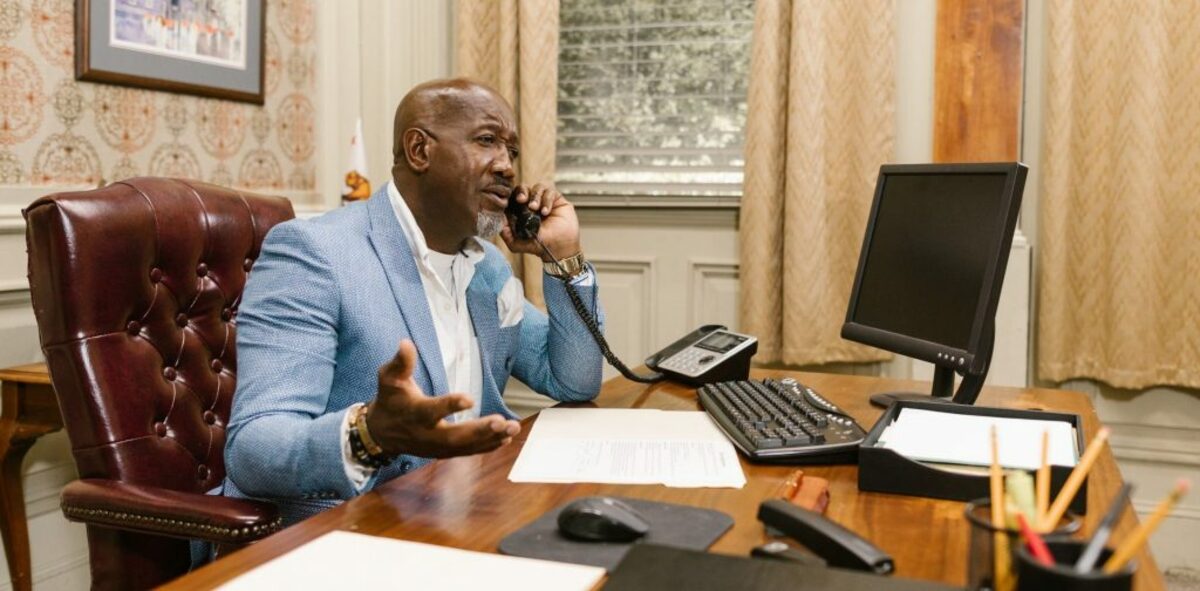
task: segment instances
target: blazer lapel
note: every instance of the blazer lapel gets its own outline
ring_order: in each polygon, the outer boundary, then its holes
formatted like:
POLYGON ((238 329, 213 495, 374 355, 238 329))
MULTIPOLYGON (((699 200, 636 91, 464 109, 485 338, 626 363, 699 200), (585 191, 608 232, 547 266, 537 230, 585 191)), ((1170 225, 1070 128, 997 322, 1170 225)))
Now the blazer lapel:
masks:
POLYGON ((509 415, 501 400, 493 370, 492 358, 495 351, 499 328, 499 321, 496 303, 496 294, 490 291, 477 273, 467 290, 466 297, 469 311, 479 348, 482 373, 482 390, 480 415, 498 414, 509 415))
POLYGON ((393 209, 386 184, 369 199, 367 204, 371 223, 370 241, 385 270, 394 298, 402 313, 405 323, 417 349, 419 361, 423 366, 428 380, 420 380, 420 372, 416 372, 419 384, 432 396, 447 393, 448 384, 436 332, 419 272, 407 239, 393 209))

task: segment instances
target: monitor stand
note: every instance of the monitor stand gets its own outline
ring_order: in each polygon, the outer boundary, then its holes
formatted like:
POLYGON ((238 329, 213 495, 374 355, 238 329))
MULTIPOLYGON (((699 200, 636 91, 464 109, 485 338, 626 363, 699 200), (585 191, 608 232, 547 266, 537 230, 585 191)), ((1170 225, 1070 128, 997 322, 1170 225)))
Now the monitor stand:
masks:
POLYGON ((985 331, 982 341, 980 354, 984 356, 982 371, 978 374, 964 374, 957 391, 954 390, 954 380, 955 370, 950 367, 936 365, 931 393, 927 395, 909 392, 881 393, 870 396, 870 403, 875 406, 885 408, 897 401, 916 401, 942 403, 974 404, 979 395, 990 366, 990 360, 994 346, 994 320, 985 323, 985 331))
MULTIPOLYGON (((876 407, 886 408, 896 401, 914 401, 944 403, 953 403, 953 391, 955 371, 949 367, 935 366, 935 370, 931 394, 921 394, 913 392, 896 392, 875 394, 870 397, 870 403, 876 407)), ((964 376, 964 383, 971 377, 964 376)))

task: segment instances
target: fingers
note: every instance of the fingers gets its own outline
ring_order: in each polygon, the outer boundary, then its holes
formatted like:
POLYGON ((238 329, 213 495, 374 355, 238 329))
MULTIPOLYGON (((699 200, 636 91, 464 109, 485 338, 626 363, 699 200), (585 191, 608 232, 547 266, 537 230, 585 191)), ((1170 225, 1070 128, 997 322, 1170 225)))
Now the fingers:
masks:
POLYGON ((472 400, 462 394, 449 394, 432 398, 422 396, 418 399, 412 401, 411 411, 415 422, 423 428, 435 428, 442 419, 457 412, 471 408, 473 404, 472 400))
POLYGON ((493 415, 445 426, 440 429, 444 437, 444 445, 449 455, 465 455, 490 451, 510 442, 512 438, 520 432, 520 425, 516 421, 506 420, 497 415, 493 415))
POLYGON ((551 187, 546 187, 544 192, 539 200, 541 205, 540 212, 543 217, 548 216, 554 208, 558 200, 562 198, 562 195, 558 191, 551 187))
POLYGON ((516 188, 510 197, 520 203, 526 204, 529 210, 538 213, 543 217, 548 216, 562 196, 553 186, 541 183, 537 183, 531 187, 521 185, 516 188))
POLYGON ((494 414, 495 418, 490 423, 491 430, 495 433, 501 434, 511 438, 520 433, 520 426, 519 422, 511 420, 504 420, 494 414))
POLYGON ((543 188, 542 184, 537 184, 531 187, 524 185, 518 185, 510 196, 510 199, 522 204, 526 204, 530 210, 536 211, 535 200, 539 190, 543 188))
POLYGON ((393 358, 379 368, 379 379, 381 384, 393 386, 411 379, 416 361, 416 351, 415 346, 411 340, 405 339, 400 342, 397 352, 393 358))
POLYGON ((541 205, 544 201, 546 191, 546 187, 541 184, 536 184, 531 189, 530 198, 527 204, 529 210, 540 214, 541 205))

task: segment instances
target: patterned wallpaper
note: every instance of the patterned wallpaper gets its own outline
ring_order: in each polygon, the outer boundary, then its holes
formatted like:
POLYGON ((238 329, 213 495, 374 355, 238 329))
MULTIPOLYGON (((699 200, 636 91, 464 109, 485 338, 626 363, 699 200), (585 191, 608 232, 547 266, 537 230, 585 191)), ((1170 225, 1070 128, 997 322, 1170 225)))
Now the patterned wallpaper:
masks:
POLYGON ((262 190, 273 189, 311 190, 315 188, 315 92, 316 27, 314 0, 267 0, 266 75, 266 104, 261 106, 74 80, 74 0, 0 0, 0 185, 26 185, 99 184, 138 175, 173 176, 200 179, 222 185, 262 190))

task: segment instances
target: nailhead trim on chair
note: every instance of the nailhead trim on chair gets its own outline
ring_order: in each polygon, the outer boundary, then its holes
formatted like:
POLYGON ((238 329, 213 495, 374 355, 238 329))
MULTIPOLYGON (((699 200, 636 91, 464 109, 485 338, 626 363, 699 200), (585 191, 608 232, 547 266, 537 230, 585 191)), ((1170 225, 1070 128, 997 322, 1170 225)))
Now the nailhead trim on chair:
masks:
POLYGON ((71 519, 86 522, 94 521, 117 526, 126 526, 132 524, 157 526, 158 530, 174 534, 220 541, 226 540, 235 541, 247 539, 258 539, 281 529, 282 518, 278 517, 270 523, 236 528, 216 526, 175 519, 169 519, 101 509, 88 509, 63 504, 62 509, 64 515, 71 519), (218 536, 223 540, 214 540, 218 536))

